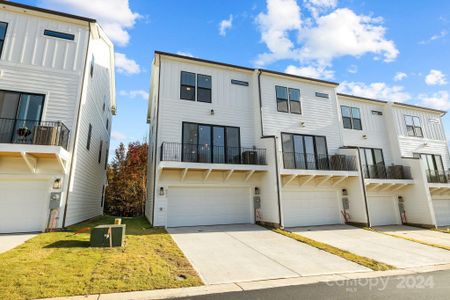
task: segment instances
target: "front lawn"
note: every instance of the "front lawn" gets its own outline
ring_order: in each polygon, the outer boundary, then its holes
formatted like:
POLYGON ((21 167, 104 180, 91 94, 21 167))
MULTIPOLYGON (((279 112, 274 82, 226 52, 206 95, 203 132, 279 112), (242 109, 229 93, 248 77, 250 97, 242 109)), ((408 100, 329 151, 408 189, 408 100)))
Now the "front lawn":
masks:
MULTIPOLYGON (((14 249, 0 255, 0 299, 23 299, 119 292, 141 290, 197 286, 203 284, 195 271, 167 232, 161 228, 152 228, 144 217, 124 218, 122 220, 127 226, 126 231, 127 235, 124 248, 91 248, 89 244, 89 232, 77 234, 70 232, 63 232, 43 233, 14 249)), ((69 227, 73 231, 102 224, 113 224, 114 217, 100 217, 96 219, 69 227)))

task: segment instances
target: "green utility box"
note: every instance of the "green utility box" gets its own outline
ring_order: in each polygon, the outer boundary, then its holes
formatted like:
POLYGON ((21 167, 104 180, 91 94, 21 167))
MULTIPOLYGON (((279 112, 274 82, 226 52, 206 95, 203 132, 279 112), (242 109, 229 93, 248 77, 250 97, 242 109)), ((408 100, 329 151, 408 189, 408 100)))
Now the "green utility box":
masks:
POLYGON ((107 225, 101 225, 94 227, 91 231, 90 241, 91 247, 122 247, 124 243, 126 224, 109 224, 107 225))

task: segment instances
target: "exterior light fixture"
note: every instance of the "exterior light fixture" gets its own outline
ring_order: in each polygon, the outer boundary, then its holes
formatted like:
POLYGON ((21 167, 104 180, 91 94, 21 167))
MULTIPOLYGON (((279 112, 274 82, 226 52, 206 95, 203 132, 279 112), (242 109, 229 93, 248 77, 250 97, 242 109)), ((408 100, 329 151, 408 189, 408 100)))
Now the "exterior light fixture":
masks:
POLYGON ((53 189, 58 190, 59 188, 60 190, 62 186, 62 182, 61 178, 58 178, 54 180, 53 185, 53 189))
POLYGON ((348 191, 346 189, 342 189, 342 194, 343 196, 347 196, 348 195, 348 191))
POLYGON ((214 115, 215 113, 214 109, 211 109, 210 112, 211 115, 214 115))
POLYGON ((159 195, 162 196, 164 196, 164 187, 160 187, 159 191, 159 195))
POLYGON ((260 194, 260 190, 259 187, 255 187, 254 192, 255 195, 259 195, 260 194))

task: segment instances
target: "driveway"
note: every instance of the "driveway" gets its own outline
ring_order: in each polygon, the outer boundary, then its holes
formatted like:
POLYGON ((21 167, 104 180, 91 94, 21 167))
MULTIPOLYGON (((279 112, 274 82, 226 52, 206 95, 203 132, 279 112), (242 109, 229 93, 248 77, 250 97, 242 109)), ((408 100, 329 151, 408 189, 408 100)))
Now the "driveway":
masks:
POLYGON ((0 253, 2 253, 14 248, 22 244, 26 241, 32 238, 38 234, 33 234, 25 233, 23 234, 0 234, 0 253))
POLYGON ((213 284, 284 278, 312 275, 370 271, 369 269, 341 258, 273 232, 257 225, 247 224, 243 225, 227 225, 169 228, 168 231, 202 278, 206 284, 213 284))
POLYGON ((346 225, 334 225, 330 226, 301 227, 291 228, 289 230, 315 240, 326 243, 341 249, 382 262, 389 264, 398 268, 425 266, 450 263, 450 251, 428 246, 410 241, 346 225))
POLYGON ((380 226, 375 228, 375 229, 386 233, 413 239, 424 242, 432 244, 445 246, 450 247, 450 234, 445 233, 431 230, 427 229, 413 227, 401 225, 395 225, 391 226, 380 226))

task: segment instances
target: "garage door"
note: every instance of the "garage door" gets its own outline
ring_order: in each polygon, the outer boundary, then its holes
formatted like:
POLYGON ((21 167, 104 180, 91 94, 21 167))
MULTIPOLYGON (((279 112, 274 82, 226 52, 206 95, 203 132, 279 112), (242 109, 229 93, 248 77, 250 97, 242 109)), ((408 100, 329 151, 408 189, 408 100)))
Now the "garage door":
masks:
POLYGON ((433 200, 433 204, 436 218, 437 225, 440 226, 445 226, 450 225, 450 199, 446 199, 444 200, 433 200))
POLYGON ((399 216, 398 208, 395 201, 393 196, 368 196, 368 206, 371 226, 376 226, 398 224, 400 223, 399 216))
POLYGON ((167 224, 168 227, 187 226, 204 225, 225 224, 251 223, 252 217, 252 207, 249 188, 203 188, 169 187, 168 195, 167 224))
POLYGON ((284 223, 284 227, 305 226, 316 225, 337 224, 341 223, 339 204, 336 191, 321 191, 307 192, 283 191, 284 223))
POLYGON ((46 221, 46 215, 48 204, 48 183, 45 181, 30 181, 25 180, 21 181, 0 181, 0 233, 42 231, 46 221))

